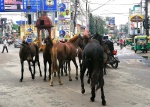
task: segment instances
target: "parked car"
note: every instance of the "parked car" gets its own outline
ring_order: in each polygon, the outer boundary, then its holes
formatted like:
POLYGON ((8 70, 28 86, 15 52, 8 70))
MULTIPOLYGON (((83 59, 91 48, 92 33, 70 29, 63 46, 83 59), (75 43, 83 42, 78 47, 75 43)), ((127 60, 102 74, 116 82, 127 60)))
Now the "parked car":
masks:
POLYGON ((22 40, 20 39, 16 39, 14 43, 14 47, 16 48, 20 48, 22 43, 22 40))

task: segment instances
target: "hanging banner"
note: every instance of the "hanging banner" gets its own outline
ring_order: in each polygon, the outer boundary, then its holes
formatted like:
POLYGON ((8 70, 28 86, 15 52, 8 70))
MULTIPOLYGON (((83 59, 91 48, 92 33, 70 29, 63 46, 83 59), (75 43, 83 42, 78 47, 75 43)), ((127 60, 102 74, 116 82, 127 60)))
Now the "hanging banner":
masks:
POLYGON ((7 11, 23 11, 23 1, 21 0, 4 0, 4 10, 7 11))
POLYGON ((70 4, 70 0, 60 0, 59 3, 58 7, 59 9, 59 15, 58 19, 59 23, 59 38, 62 39, 66 39, 66 40, 70 38, 70 29, 71 19, 70 4))
POLYGON ((44 11, 57 11, 57 1, 55 0, 0 0, 0 12, 28 12, 27 6, 30 5, 31 7, 30 12, 38 12, 43 10, 44 11))

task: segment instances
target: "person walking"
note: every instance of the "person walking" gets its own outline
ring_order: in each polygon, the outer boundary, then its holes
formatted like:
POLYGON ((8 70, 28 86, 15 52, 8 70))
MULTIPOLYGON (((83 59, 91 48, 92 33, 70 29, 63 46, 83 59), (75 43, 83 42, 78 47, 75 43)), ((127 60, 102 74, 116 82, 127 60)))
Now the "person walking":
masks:
POLYGON ((7 52, 8 54, 8 47, 7 49, 8 43, 7 45, 7 40, 5 39, 3 43, 3 48, 2 53, 4 53, 5 48, 7 52))

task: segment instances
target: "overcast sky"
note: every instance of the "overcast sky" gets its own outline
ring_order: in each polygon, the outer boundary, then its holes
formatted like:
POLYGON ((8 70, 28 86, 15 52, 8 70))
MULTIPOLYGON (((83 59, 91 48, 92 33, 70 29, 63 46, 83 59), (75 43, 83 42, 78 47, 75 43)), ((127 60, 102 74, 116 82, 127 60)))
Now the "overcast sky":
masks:
POLYGON ((132 9, 134 5, 137 5, 135 4, 140 3, 141 0, 89 0, 90 4, 91 11, 94 10, 92 13, 95 15, 103 16, 106 17, 106 16, 115 17, 115 21, 116 25, 122 24, 126 24, 124 23, 128 22, 129 12, 129 8, 131 8, 132 9), (119 5, 113 5, 115 4, 121 4, 119 5), (126 5, 129 4, 131 5, 126 5), (101 8, 98 8, 99 7, 101 8))

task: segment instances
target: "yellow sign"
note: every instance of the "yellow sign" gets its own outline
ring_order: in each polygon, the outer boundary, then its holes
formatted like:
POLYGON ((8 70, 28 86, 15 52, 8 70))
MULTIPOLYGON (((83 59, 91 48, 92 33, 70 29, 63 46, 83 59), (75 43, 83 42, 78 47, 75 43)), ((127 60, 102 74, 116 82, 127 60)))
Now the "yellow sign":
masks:
POLYGON ((144 18, 144 16, 140 14, 132 14, 134 15, 130 15, 130 17, 129 17, 131 22, 142 22, 144 18))

